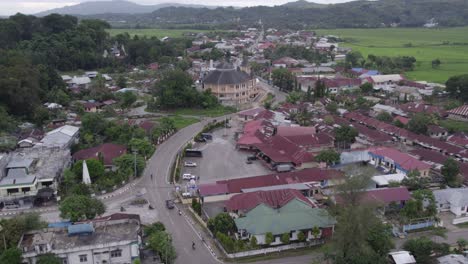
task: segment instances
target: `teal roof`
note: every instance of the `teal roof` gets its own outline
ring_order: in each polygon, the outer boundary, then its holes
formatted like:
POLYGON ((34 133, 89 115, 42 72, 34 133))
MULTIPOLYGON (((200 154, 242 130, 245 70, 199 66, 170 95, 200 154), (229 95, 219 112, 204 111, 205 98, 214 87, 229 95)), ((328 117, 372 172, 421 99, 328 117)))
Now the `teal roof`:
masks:
POLYGON ((330 216, 326 210, 318 208, 313 208, 301 201, 294 199, 284 206, 278 209, 273 209, 263 204, 261 204, 248 212, 245 217, 241 217, 234 220, 238 229, 244 229, 249 233, 255 235, 265 234, 270 231, 273 235, 277 235, 290 232, 290 231, 311 229, 316 226, 320 228, 327 227, 334 225, 337 222, 330 216))

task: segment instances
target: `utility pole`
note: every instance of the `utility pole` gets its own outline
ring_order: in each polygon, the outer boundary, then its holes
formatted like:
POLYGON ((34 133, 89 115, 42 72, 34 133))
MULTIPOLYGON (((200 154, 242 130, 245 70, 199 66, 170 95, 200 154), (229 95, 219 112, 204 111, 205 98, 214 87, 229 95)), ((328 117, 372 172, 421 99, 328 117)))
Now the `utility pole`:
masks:
POLYGON ((136 160, 136 156, 137 152, 136 149, 132 149, 132 151, 134 155, 134 176, 136 179, 137 175, 137 169, 136 160))

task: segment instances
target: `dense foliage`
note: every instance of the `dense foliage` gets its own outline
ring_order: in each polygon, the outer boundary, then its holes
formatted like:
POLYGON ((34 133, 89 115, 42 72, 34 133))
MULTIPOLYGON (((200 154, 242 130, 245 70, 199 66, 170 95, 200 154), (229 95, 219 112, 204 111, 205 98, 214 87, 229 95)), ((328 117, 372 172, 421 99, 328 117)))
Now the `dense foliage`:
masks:
POLYGON ((452 98, 458 99, 463 101, 464 102, 468 102, 468 73, 467 75, 463 75, 455 76, 451 77, 446 83, 446 90, 452 98))
POLYGON ((153 90, 153 93, 157 98, 155 102, 149 104, 148 106, 151 110, 160 109, 191 108, 212 108, 219 105, 217 98, 211 94, 211 90, 206 90, 202 92, 197 91, 193 85, 193 80, 188 74, 178 69, 174 70, 171 70, 164 73, 161 80, 156 84, 153 90))
MULTIPOLYGON (((468 20, 464 11, 467 7, 467 2, 462 0, 415 0, 411 1, 399 0, 383 0, 379 1, 354 1, 346 3, 330 5, 318 5, 301 1, 296 5, 290 4, 271 7, 259 6, 240 8, 229 7, 212 9, 205 8, 171 7, 163 8, 147 14, 107 14, 91 16, 113 21, 126 21, 124 25, 131 26, 144 26, 149 27, 163 24, 175 26, 182 24, 187 24, 194 28, 204 29, 215 26, 217 27, 234 28, 238 26, 238 21, 247 26, 255 26, 260 18, 266 27, 297 29, 314 27, 319 28, 381 27, 383 25, 388 26, 395 22, 403 27, 414 27, 421 26, 426 23, 428 19, 433 18, 442 26, 459 26, 468 24, 468 20)), ((122 26, 122 22, 117 25, 122 26)))

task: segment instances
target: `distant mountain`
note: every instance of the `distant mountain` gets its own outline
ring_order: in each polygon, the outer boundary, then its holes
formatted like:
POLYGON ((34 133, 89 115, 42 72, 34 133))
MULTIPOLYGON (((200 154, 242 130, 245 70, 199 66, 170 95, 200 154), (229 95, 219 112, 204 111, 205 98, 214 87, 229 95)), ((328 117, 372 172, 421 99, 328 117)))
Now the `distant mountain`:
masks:
POLYGON ((303 0, 299 0, 294 2, 289 2, 285 4, 281 5, 285 7, 296 8, 325 8, 329 5, 325 4, 320 4, 303 0))
POLYGON ((36 16, 43 16, 55 13, 61 14, 80 15, 112 14, 135 14, 150 13, 156 10, 167 7, 178 7, 180 6, 193 8, 197 8, 208 7, 201 5, 189 5, 174 3, 165 3, 154 5, 142 5, 132 2, 124 0, 115 0, 111 1, 102 1, 84 2, 79 4, 57 8, 41 12, 36 14, 36 16))

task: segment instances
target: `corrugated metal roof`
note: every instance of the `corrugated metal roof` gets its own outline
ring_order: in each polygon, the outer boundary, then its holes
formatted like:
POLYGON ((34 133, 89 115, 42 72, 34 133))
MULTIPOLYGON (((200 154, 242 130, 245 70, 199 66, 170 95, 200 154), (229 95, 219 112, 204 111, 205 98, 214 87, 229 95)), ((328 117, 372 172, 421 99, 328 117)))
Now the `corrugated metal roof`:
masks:
POLYGON ((68 225, 68 234, 71 235, 87 234, 92 233, 94 232, 94 228, 92 224, 90 223, 88 223, 84 224, 68 225))

